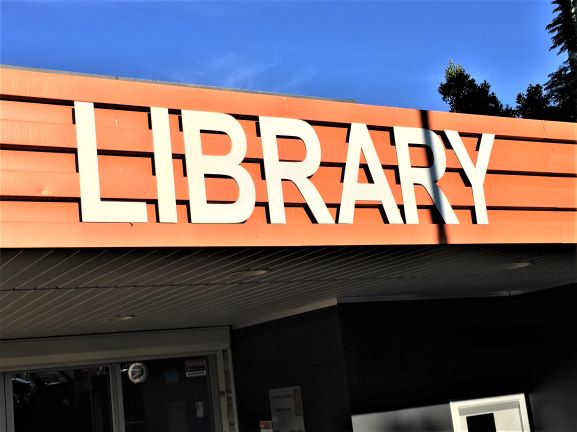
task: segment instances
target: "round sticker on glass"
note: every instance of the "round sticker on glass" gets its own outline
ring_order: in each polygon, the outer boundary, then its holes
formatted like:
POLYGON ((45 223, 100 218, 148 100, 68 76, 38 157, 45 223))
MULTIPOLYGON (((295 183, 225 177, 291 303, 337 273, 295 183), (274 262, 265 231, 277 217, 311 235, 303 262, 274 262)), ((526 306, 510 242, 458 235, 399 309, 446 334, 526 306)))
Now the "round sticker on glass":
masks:
POLYGON ((145 364, 140 362, 136 362, 131 364, 128 369, 128 377, 130 381, 136 384, 142 383, 146 380, 148 376, 148 372, 147 368, 145 364))

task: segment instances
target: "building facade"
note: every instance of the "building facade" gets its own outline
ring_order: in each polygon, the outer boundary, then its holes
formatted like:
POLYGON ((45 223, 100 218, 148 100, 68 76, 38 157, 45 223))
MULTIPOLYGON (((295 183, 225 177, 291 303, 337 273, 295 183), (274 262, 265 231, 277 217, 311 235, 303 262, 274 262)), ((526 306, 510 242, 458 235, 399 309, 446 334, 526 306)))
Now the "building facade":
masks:
POLYGON ((574 343, 576 285, 577 201, 577 124, 376 107, 347 102, 3 67, 0 82, 0 247, 0 431, 259 431, 270 420, 277 431, 486 430, 577 430, 577 350, 574 343))

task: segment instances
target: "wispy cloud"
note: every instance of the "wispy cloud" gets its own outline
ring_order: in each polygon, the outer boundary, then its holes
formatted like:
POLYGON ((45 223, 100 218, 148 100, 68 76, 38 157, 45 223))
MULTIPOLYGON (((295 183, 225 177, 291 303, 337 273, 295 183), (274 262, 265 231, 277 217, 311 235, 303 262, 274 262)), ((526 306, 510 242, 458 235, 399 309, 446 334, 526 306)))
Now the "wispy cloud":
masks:
POLYGON ((273 68, 278 65, 278 61, 269 59, 262 61, 252 60, 243 55, 233 52, 226 52, 221 55, 183 67, 177 67, 165 72, 165 76, 167 80, 178 82, 234 88, 243 89, 260 89, 264 79, 273 68))
POLYGON ((276 92, 298 94, 302 94, 304 89, 305 85, 315 79, 318 75, 318 70, 311 67, 309 67, 304 69, 293 72, 286 80, 280 79, 277 85, 273 86, 270 91, 276 92))
POLYGON ((205 60, 197 60, 194 65, 189 65, 178 67, 174 67, 170 70, 164 71, 162 79, 168 81, 237 89, 262 91, 293 94, 304 94, 310 91, 310 83, 319 77, 319 69, 310 65, 298 67, 288 64, 281 58, 277 56, 260 60, 245 54, 234 52, 228 52, 205 60))

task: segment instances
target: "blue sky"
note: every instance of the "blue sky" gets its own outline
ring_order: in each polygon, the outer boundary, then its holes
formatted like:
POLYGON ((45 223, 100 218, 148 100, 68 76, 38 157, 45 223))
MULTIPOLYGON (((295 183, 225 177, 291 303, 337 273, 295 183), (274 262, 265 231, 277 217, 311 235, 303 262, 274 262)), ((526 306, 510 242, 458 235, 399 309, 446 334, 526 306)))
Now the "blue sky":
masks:
POLYGON ((532 83, 543 83, 564 59, 549 51, 550 38, 544 27, 551 21, 553 8, 549 1, 293 1, 115 1, 111 0, 95 1, 0 1, 1 63, 11 65, 276 92, 341 99, 354 99, 361 103, 438 110, 449 110, 436 91, 449 59, 461 64, 478 80, 487 79, 503 102, 514 104, 516 94, 532 83))

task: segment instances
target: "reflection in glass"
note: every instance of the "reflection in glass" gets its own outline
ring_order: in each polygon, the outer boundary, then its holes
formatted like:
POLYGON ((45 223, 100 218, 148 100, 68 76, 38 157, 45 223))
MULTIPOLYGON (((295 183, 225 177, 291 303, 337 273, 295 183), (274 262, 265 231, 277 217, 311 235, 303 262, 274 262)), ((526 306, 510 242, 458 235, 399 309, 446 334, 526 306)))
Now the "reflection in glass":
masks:
POLYGON ((207 358, 192 358, 190 359, 172 359, 125 363, 121 365, 121 369, 125 424, 126 432, 213 432, 213 423, 207 358))
POLYGON ((62 432, 112 432, 109 381, 108 367, 96 367, 67 370, 55 370, 34 372, 18 373, 12 375, 12 382, 15 428, 15 432, 34 432, 51 430, 62 432))

